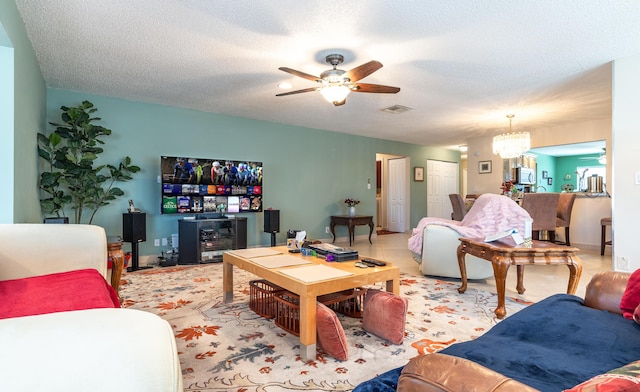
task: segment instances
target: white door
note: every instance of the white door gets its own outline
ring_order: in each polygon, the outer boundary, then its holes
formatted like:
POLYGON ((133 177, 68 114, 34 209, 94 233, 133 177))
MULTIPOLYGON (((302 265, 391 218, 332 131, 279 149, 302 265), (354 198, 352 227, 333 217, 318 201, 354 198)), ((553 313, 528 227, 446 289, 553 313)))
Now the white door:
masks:
POLYGON ((452 193, 459 193, 458 189, 459 164, 457 163, 428 160, 427 165, 426 177, 427 181, 427 216, 451 219, 452 207, 448 195, 452 193))
POLYGON ((389 175, 388 178, 388 216, 388 231, 403 232, 405 231, 407 194, 406 187, 407 183, 406 179, 407 175, 407 158, 398 158, 388 160, 389 175))

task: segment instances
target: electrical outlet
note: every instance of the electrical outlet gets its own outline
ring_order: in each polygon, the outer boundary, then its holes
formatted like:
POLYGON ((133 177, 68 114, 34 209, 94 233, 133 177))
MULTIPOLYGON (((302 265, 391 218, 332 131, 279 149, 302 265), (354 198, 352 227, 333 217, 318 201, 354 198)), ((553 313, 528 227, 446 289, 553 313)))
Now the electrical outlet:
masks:
POLYGON ((159 245, 160 247, 160 240, 158 239, 154 239, 154 246, 158 247, 159 245))
POLYGON ((330 227, 325 227, 325 233, 330 233, 330 227))
POLYGON ((167 246, 168 244, 168 239, 166 238, 162 238, 162 246, 167 246))
POLYGON ((629 266, 628 261, 626 257, 625 257, 620 256, 616 257, 616 269, 620 271, 629 271, 629 266))

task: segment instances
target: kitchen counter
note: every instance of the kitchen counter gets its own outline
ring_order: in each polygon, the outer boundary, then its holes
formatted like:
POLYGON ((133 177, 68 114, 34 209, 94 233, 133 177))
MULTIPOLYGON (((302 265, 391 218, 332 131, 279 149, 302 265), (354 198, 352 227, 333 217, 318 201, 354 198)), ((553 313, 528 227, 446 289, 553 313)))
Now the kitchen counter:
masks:
MULTIPOLYGON (((601 228, 600 223, 601 218, 611 216, 612 212, 611 199, 604 194, 594 197, 581 192, 577 192, 577 196, 573 207, 570 228, 571 246, 583 249, 600 249, 601 228)), ((564 230, 556 230, 558 241, 564 241, 564 230)), ((607 238, 610 238, 610 233, 607 233, 607 238)))

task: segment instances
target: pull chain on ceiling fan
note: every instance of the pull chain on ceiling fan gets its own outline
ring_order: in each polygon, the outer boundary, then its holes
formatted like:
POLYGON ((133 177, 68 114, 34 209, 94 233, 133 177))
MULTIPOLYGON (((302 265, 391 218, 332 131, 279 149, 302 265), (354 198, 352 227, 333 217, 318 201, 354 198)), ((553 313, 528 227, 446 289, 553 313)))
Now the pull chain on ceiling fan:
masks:
POLYGON ((326 62, 334 67, 332 69, 325 71, 318 77, 286 67, 278 68, 283 71, 299 77, 319 83, 321 86, 277 94, 275 96, 283 96, 315 91, 319 91, 327 101, 333 103, 334 106, 340 106, 345 104, 347 95, 351 92, 378 93, 397 93, 401 88, 374 84, 362 83, 355 83, 383 67, 380 62, 374 60, 347 71, 336 68, 344 61, 344 57, 339 54, 331 54, 326 57, 326 62))

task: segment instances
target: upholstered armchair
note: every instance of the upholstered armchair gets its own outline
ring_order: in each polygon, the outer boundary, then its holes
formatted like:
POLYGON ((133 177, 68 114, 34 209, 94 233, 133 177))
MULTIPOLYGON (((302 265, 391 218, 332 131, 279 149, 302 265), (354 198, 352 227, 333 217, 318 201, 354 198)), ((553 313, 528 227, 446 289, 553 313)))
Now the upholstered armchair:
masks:
POLYGON ((559 198, 557 210, 556 227, 563 228, 565 229, 565 245, 570 247, 570 230, 569 230, 571 218, 572 210, 576 197, 576 193, 560 193, 559 198))
POLYGON ((555 242, 555 232, 559 197, 559 193, 524 193, 522 201, 522 208, 526 210, 533 220, 532 229, 533 239, 540 239, 539 233, 542 231, 548 231, 549 241, 555 242))
MULTIPOLYGON (((514 228, 522 232, 524 228, 525 220, 531 219, 530 215, 514 201, 505 196, 494 194, 484 194, 478 197, 471 208, 460 222, 453 220, 431 217, 423 218, 413 230, 413 235, 409 238, 408 246, 412 253, 414 258, 420 265, 421 272, 425 275, 456 278, 461 278, 457 257, 457 249, 460 244, 459 238, 463 237, 472 238, 483 238, 488 235, 514 228)), ((468 279, 484 279, 493 275, 493 268, 491 263, 471 255, 466 255, 466 270, 468 279)))
POLYGON ((462 196, 463 195, 457 194, 448 194, 452 205, 453 212, 452 213, 452 219, 456 221, 462 221, 467 212, 466 207, 465 201, 462 196))

